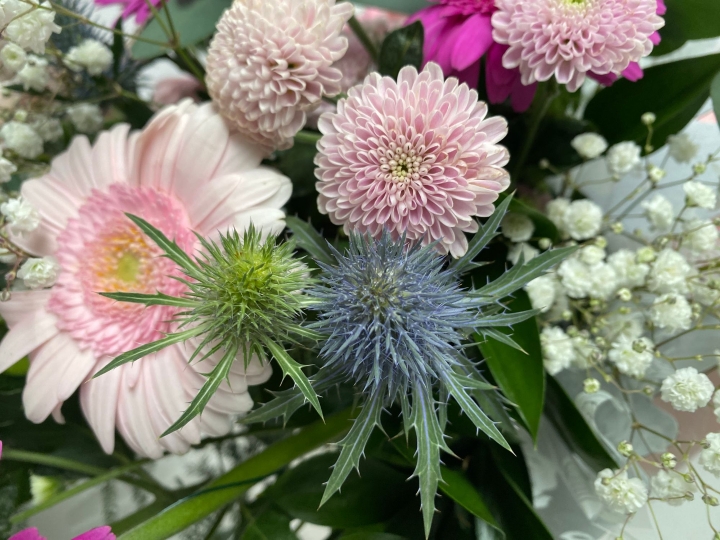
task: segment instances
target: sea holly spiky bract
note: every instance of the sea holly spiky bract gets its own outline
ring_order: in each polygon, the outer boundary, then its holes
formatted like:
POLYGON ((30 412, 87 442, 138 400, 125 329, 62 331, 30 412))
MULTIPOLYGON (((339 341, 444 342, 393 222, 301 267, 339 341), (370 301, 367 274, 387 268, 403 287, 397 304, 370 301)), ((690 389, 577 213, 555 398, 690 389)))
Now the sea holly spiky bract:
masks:
MULTIPOLYGON (((324 336, 320 356, 323 366, 313 381, 315 390, 320 394, 338 381, 353 383, 359 398, 360 410, 349 433, 339 444, 341 452, 325 489, 321 505, 338 491, 353 468, 359 468, 360 458, 375 426, 382 427, 382 411, 395 403, 401 407, 405 435, 414 431, 417 443, 415 476, 419 477, 421 501, 426 533, 428 535, 435 510, 435 497, 440 479, 441 451, 451 452, 444 435, 444 408, 449 398, 454 399, 477 428, 506 449, 511 449, 500 431, 473 398, 480 392, 493 389, 465 354, 466 343, 476 333, 486 336, 504 335, 496 328, 509 326, 535 316, 533 311, 519 313, 505 312, 501 300, 553 266, 570 252, 566 249, 547 252, 525 265, 521 263, 502 277, 477 290, 467 290, 461 286, 461 273, 474 266, 472 260, 496 234, 497 227, 510 202, 509 196, 489 220, 482 226, 470 245, 467 256, 449 265, 433 246, 407 245, 405 238, 395 239, 386 231, 379 239, 351 234, 349 247, 344 254, 331 247, 332 263, 318 262, 321 269, 317 284, 309 291, 316 302, 309 308, 317 312, 317 321, 309 326, 324 336)), ((246 422, 265 421, 281 415, 286 418, 303 404, 302 394, 292 388, 247 416, 246 422)))
POLYGON ((164 435, 180 429, 201 412, 228 373, 240 353, 247 367, 254 354, 262 361, 269 356, 274 357, 286 375, 291 377, 302 394, 302 402, 309 401, 322 416, 318 397, 298 363, 286 351, 285 344, 297 344, 303 338, 317 338, 316 333, 300 324, 303 311, 310 299, 303 293, 313 281, 305 265, 293 255, 294 242, 278 243, 275 236, 266 237, 252 225, 241 235, 234 229, 220 236, 217 243, 198 236, 202 249, 196 258, 192 258, 156 228, 139 217, 127 216, 164 251, 165 256, 174 261, 186 276, 180 280, 188 287, 183 297, 174 297, 162 294, 146 295, 131 293, 101 293, 107 297, 120 301, 154 305, 171 305, 180 309, 176 316, 177 330, 161 339, 120 355, 94 376, 100 376, 120 365, 136 360, 172 344, 194 339, 197 346, 191 361, 199 361, 221 351, 222 358, 207 376, 207 380, 189 407, 164 435))

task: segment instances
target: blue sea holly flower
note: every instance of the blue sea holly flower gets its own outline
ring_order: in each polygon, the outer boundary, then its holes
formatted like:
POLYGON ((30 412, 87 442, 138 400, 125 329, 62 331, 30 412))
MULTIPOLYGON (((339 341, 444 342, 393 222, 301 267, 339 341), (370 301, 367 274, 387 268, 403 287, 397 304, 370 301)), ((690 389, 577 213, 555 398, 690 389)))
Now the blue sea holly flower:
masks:
MULTIPOLYGON (((554 265, 567 254, 567 249, 547 252, 525 266, 521 262, 498 279, 476 290, 468 290, 461 285, 462 272, 473 266, 472 259, 493 237, 507 205, 507 199, 500 207, 499 216, 493 216, 482 228, 471 244, 467 256, 448 264, 433 246, 408 245, 404 238, 395 241, 387 231, 379 239, 351 234, 349 247, 344 254, 330 247, 329 256, 318 262, 321 272, 309 293, 315 301, 309 308, 317 312, 317 320, 310 328, 325 336, 319 355, 323 365, 312 381, 314 390, 320 394, 339 382, 354 384, 362 408, 348 434, 340 443, 341 452, 327 485, 321 505, 337 492, 353 468, 358 468, 360 458, 374 428, 381 425, 381 411, 394 404, 400 404, 405 434, 415 430, 417 441, 417 466, 414 474, 419 477, 422 508, 427 534, 435 511, 434 499, 440 477, 440 450, 449 452, 438 410, 447 405, 447 399, 453 398, 476 427, 505 448, 511 449, 499 430, 474 399, 478 392, 493 390, 466 355, 465 343, 476 333, 512 341, 496 329, 523 321, 535 315, 533 311, 520 313, 506 312, 500 301, 554 265)), ((250 414, 246 422, 265 421, 281 414, 287 418, 304 403, 301 392, 291 389, 278 394, 274 400, 250 414)))

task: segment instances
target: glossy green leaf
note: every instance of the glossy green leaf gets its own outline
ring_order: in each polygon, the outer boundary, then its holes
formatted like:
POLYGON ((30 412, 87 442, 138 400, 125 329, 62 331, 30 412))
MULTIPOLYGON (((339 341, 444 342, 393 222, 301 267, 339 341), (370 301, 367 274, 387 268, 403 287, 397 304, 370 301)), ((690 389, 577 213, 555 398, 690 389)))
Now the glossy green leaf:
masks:
MULTIPOLYGON (((208 38, 215 32, 217 23, 223 12, 232 4, 232 0, 196 0, 192 3, 172 1, 167 2, 167 6, 165 10, 157 6, 163 22, 167 28, 168 14, 177 33, 179 44, 183 47, 192 46, 208 38)), ((169 44, 165 47, 141 41, 136 41, 132 49, 133 58, 144 60, 160 56, 170 51, 169 38, 159 22, 154 17, 147 24, 140 34, 141 38, 169 44)))
POLYGON ((307 522, 340 529, 369 526, 383 522, 399 511, 414 495, 414 486, 407 481, 407 475, 378 460, 370 459, 363 461, 362 474, 351 474, 344 483, 342 491, 333 495, 325 504, 319 507, 328 473, 337 458, 336 454, 324 454, 307 460, 280 476, 276 484, 263 495, 263 499, 271 501, 292 517, 307 522))
POLYGON ((493 214, 488 218, 486 222, 479 225, 479 229, 469 243, 467 252, 461 257, 451 262, 450 268, 460 273, 470 268, 475 257, 488 245, 491 240, 497 236, 498 229, 508 209, 514 198, 512 193, 499 203, 493 214))
POLYGON ((271 509, 261 513, 258 517, 253 516, 246 528, 244 533, 241 537, 242 540, 297 540, 297 537, 290 528, 291 517, 285 514, 271 509))
MULTIPOLYGON (((511 333, 512 337, 528 354, 525 354, 506 344, 490 338, 478 345, 493 376, 505 395, 516 405, 521 416, 525 422, 533 439, 536 438, 543 409, 545 389, 545 373, 543 365, 538 327, 536 319, 529 319, 514 326, 513 331, 503 330, 503 333, 511 333)), ((524 311, 531 308, 529 299, 524 291, 518 291, 509 306, 512 311, 524 311)))
POLYGON ((486 503, 481 495, 465 476, 461 472, 442 466, 441 470, 443 482, 440 485, 440 490, 476 517, 480 519, 494 530, 497 534, 499 538, 504 538, 504 534, 495 518, 490 511, 486 503))
POLYGON ((665 25, 659 32, 662 39, 661 43, 654 48, 652 55, 663 55, 677 49, 689 40, 705 39, 720 36, 720 3, 715 0, 665 0, 668 10, 664 17, 665 25))
POLYGON ((393 534, 376 532, 357 532, 346 535, 342 535, 339 540, 405 540, 407 538, 393 534))
POLYGON ((712 81, 711 88, 710 92, 713 103, 714 110, 717 122, 720 126, 720 70, 712 81))
POLYGON ((584 116, 596 125, 611 145, 629 139, 643 144, 648 130, 639 119, 646 112, 653 112, 657 118, 653 126, 654 130, 653 144, 656 148, 664 145, 668 137, 681 131, 694 117, 708 98, 711 82, 720 69, 720 53, 656 66, 645 70, 644 78, 637 82, 633 82, 623 79, 618 81, 610 87, 602 90, 591 100, 584 116))
POLYGON ((366 401, 348 434, 339 444, 341 451, 327 484, 320 502, 321 506, 326 503, 335 492, 339 491, 352 470, 359 469, 360 459, 364 452, 365 447, 375 427, 381 425, 382 401, 382 392, 377 392, 366 401))
POLYGON ((398 12, 407 13, 413 13, 429 6, 426 0, 364 0, 362 3, 366 5, 374 6, 398 12))
POLYGON ((298 246, 303 249, 317 261, 330 265, 334 263, 334 258, 326 240, 311 224, 298 218, 289 215, 286 219, 286 225, 292 231, 294 239, 298 246))
POLYGON ((239 347, 235 344, 229 344, 220 361, 216 364, 211 373, 206 376, 207 378, 189 406, 182 414, 160 437, 164 437, 182 428, 202 412, 209 401, 215 394, 222 382, 228 379, 231 367, 236 360, 239 347))
POLYGON ((559 435, 563 438, 567 445, 583 458, 592 468, 598 471, 607 468, 616 468, 617 464, 596 436, 572 400, 558 382, 553 377, 547 376, 547 394, 545 408, 545 413, 556 428, 559 435))
POLYGON ((302 370, 302 366, 292 358, 282 346, 269 339, 265 339, 264 344, 273 356, 280 366, 284 374, 291 377, 295 384, 301 391, 306 399, 311 403, 322 419, 323 415, 318 396, 309 380, 302 370))
POLYGON ((325 423, 320 421, 281 441, 270 446, 262 452, 242 463, 190 496, 167 508, 131 530, 119 536, 117 540, 164 540, 212 514, 241 497, 251 486, 289 464, 293 460, 325 444, 335 441, 351 427, 352 415, 349 410, 327 418, 325 423))
POLYGON ((424 29, 421 23, 418 21, 408 26, 403 27, 390 33, 385 39, 380 50, 379 59, 379 72, 383 75, 387 75, 393 78, 397 78, 399 71, 406 65, 415 66, 418 70, 422 67, 423 55, 424 29))

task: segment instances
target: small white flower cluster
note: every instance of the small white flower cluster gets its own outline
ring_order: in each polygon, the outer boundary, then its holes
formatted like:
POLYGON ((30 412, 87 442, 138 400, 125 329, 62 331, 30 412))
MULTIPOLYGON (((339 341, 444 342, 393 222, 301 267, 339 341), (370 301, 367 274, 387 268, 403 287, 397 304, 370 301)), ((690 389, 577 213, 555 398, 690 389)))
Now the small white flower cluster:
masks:
POLYGON ((0 204, 0 212, 4 217, 8 227, 13 234, 20 235, 34 231, 40 224, 40 216, 36 209, 31 206, 28 202, 21 198, 15 198, 0 204))
POLYGON ((0 33, 4 39, 0 44, 0 78, 7 80, 17 75, 20 81, 26 89, 31 88, 40 91, 45 88, 45 84, 40 85, 40 81, 46 81, 45 69, 47 62, 29 52, 39 55, 45 53, 45 45, 53 33, 59 33, 62 29, 54 22, 55 13, 52 9, 50 3, 34 0, 0 0, 0 33))
POLYGON ((17 277, 23 280, 24 285, 29 289, 34 290, 50 287, 55 284, 60 270, 60 266, 54 258, 50 257, 42 258, 30 258, 25 261, 19 269, 17 273, 17 277))
POLYGON ((635 513, 639 510, 647 503, 648 497, 648 490, 644 483, 638 478, 628 478, 627 470, 615 471, 608 469, 604 469, 598 474, 594 484, 596 493, 607 506, 610 510, 623 514, 631 514, 635 513))
POLYGON ((578 241, 586 240, 595 237, 601 230, 603 219, 603 210, 595 203, 586 199, 571 201, 563 197, 552 200, 547 206, 546 210, 548 217, 556 226, 562 235, 578 241))
POLYGON ((80 71, 85 70, 92 76, 98 76, 111 67, 113 60, 113 56, 111 50, 103 43, 94 39, 86 39, 78 45, 71 48, 66 54, 64 59, 65 65, 74 71, 80 71))

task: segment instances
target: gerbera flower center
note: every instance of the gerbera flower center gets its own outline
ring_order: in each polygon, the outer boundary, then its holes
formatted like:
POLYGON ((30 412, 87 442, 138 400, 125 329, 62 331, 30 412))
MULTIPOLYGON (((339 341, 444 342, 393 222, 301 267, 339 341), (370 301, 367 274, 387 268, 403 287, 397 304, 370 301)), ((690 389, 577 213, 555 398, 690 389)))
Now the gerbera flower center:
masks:
POLYGON ((62 271, 48 306, 59 318, 58 327, 71 333, 81 346, 92 348, 96 354, 112 356, 158 338, 169 329, 176 308, 157 306, 145 309, 142 305, 116 302, 100 296, 98 292, 133 292, 152 294, 159 292, 176 295, 182 292, 184 285, 170 276, 179 274, 173 262, 161 256, 161 250, 126 217, 125 212, 136 214, 150 222, 188 251, 193 250, 194 238, 189 228, 184 208, 172 197, 150 188, 134 188, 124 184, 114 184, 105 192, 94 191, 79 211, 78 217, 70 220, 58 239, 57 255, 62 271), (89 331, 96 327, 112 329, 107 332, 89 331))

